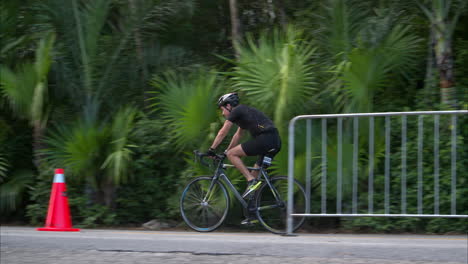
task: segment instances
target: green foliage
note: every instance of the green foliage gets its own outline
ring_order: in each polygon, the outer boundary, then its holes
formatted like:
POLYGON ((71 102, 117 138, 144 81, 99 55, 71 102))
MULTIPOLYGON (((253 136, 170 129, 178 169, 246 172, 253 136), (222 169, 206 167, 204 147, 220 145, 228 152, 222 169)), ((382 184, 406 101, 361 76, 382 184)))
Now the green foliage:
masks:
POLYGON ((296 114, 303 113, 310 99, 317 90, 317 85, 314 81, 315 77, 314 56, 315 48, 304 37, 303 33, 298 29, 291 26, 284 32, 275 29, 272 34, 264 33, 256 40, 253 35, 247 36, 247 44, 239 47, 240 57, 231 73, 233 85, 236 89, 242 92, 242 100, 246 103, 256 107, 272 117, 283 136, 286 122, 296 114))
POLYGON ((110 130, 110 137, 112 140, 110 143, 110 152, 101 167, 101 169, 106 169, 109 177, 115 184, 126 183, 130 164, 132 161, 132 148, 138 147, 135 145, 129 144, 129 138, 135 126, 135 121, 138 111, 132 107, 126 107, 117 112, 111 125, 110 130))
MULTIPOLYGON (((101 226, 109 226, 116 224, 116 214, 109 207, 93 202, 88 195, 91 191, 89 185, 81 181, 68 177, 68 173, 65 169, 65 175, 67 186, 67 193, 71 214, 73 226, 78 227, 89 228, 101 226)), ((36 225, 44 225, 48 210, 50 196, 53 183, 54 171, 51 167, 44 163, 44 167, 36 178, 36 182, 29 188, 31 203, 26 208, 26 215, 29 219, 31 224, 36 225)))
POLYGON ((137 122, 135 130, 130 139, 140 146, 135 149, 135 161, 131 164, 133 176, 135 180, 119 187, 116 209, 118 223, 127 224, 140 224, 155 218, 166 219, 178 217, 178 207, 173 204, 173 197, 176 197, 176 203, 178 206, 179 189, 185 182, 181 177, 181 171, 185 168, 182 166, 176 166, 173 164, 184 164, 183 156, 181 153, 174 157, 174 149, 169 140, 168 128, 162 120, 153 120, 144 118, 137 122), (177 209, 173 210, 175 206, 177 209))
MULTIPOLYGON (((43 168, 35 178, 35 182, 34 183, 29 190, 29 196, 31 203, 26 206, 26 214, 31 224, 38 225, 43 225, 46 219, 50 196, 51 189, 53 182, 54 172, 52 168, 43 168)), ((69 197, 74 195, 74 192, 67 191, 69 197)), ((68 189, 71 186, 68 184, 68 189)))
POLYGON ((2 201, 0 204, 0 210, 2 213, 9 212, 17 210, 18 206, 22 204, 24 194, 28 187, 32 184, 33 180, 33 175, 32 171, 26 170, 17 170, 10 175, 9 179, 3 182, 0 186, 0 200, 2 201))
POLYGON ((79 121, 71 125, 58 125, 55 132, 51 132, 45 141, 49 147, 42 152, 53 166, 58 167, 63 167, 69 171, 71 175, 85 178, 96 187, 101 186, 106 182, 111 182, 116 185, 127 182, 128 169, 131 159, 132 149, 136 146, 129 143, 128 139, 134 127, 137 110, 132 107, 124 107, 116 113, 113 119, 110 123, 103 123, 79 121))
POLYGON ((287 159, 285 147, 287 143, 287 121, 296 115, 303 113, 313 101, 313 97, 318 93, 316 58, 315 55, 316 49, 301 30, 290 25, 285 31, 276 29, 271 32, 262 32, 256 40, 253 35, 248 35, 245 45, 239 46, 240 58, 236 61, 230 61, 236 65, 226 74, 231 77, 232 86, 241 93, 241 102, 256 107, 272 118, 280 133, 283 143, 283 149, 275 159, 275 172, 283 175, 287 169, 287 159))
POLYGON ((323 3, 320 8, 320 15, 316 14, 312 20, 314 25, 312 34, 315 36, 316 40, 325 51, 326 60, 331 60, 331 64, 337 64, 346 59, 347 55, 351 52, 357 41, 356 37, 366 25, 366 19, 369 15, 369 9, 364 7, 365 3, 361 1, 330 0, 323 3))
POLYGON ((160 76, 156 76, 153 80, 152 84, 156 89, 156 96, 150 99, 155 102, 151 105, 156 111, 160 111, 162 119, 169 129, 170 133, 170 140, 174 143, 177 150, 192 150, 200 147, 200 142, 206 141, 206 132, 208 132, 212 123, 216 120, 217 115, 216 100, 220 92, 220 88, 222 84, 217 76, 214 72, 198 69, 200 70, 187 74, 184 72, 177 74, 174 72, 168 72, 160 76))
POLYGON ((1 95, 7 98, 12 108, 19 116, 29 119, 32 124, 38 123, 44 126, 47 119, 47 77, 52 60, 52 49, 55 39, 55 34, 49 34, 39 41, 34 63, 26 63, 21 66, 19 71, 15 72, 7 67, 3 66, 0 68, 1 80, 1 95))
MULTIPOLYGON (((287 168, 287 123, 294 115, 352 112, 417 110, 436 110, 440 98, 436 78, 431 96, 423 86, 431 74, 423 71, 432 67, 429 53, 425 59, 422 43, 431 43, 430 26, 437 16, 448 16, 448 28, 438 28, 452 34, 455 66, 454 71, 460 108, 467 109, 467 29, 466 1, 403 1, 399 0, 381 1, 336 0, 318 1, 284 1, 282 8, 274 1, 240 1, 240 19, 245 38, 239 44, 240 57, 234 58, 231 44, 228 2, 203 0, 80 1, 72 0, 20 1, 7 0, 0 3, 0 36, 2 40, 0 75, 0 183, 2 216, 21 220, 25 215, 33 224, 44 224, 54 167, 65 167, 74 224, 89 227, 108 225, 138 225, 153 218, 179 219, 178 204, 181 189, 190 178, 210 172, 193 161, 192 149, 205 150, 214 138, 223 121, 214 103, 220 94, 234 90, 240 92, 242 103, 257 107, 273 119, 281 133, 284 149, 276 156, 272 172, 285 175, 287 168), (154 110, 149 116, 141 118, 141 109, 154 110), (32 146, 43 151, 33 155, 32 146), (45 133, 45 140, 37 141, 45 133)), ((384 232, 464 232, 463 222, 455 219, 394 219, 356 218, 342 222, 346 228, 384 232)), ((425 124, 424 167, 424 212, 434 208, 432 149, 430 126, 425 124)), ((448 148, 450 127, 441 127, 440 209, 446 213, 450 181, 448 148)), ((401 141, 392 134, 391 189, 390 212, 398 212, 401 208, 399 182, 401 141)), ((383 170, 383 122, 376 120, 375 164, 376 204, 382 202, 383 170)), ((319 192, 321 177, 321 130, 318 123, 312 126, 312 193, 319 192)), ((359 189, 367 186, 368 156, 368 124, 364 120, 359 127, 359 189)), ((306 146, 305 123, 297 123, 295 172, 299 179, 304 181, 306 168, 306 146)), ((328 122, 328 186, 336 185, 337 147, 336 123, 328 122)), ((458 184, 466 187, 467 153, 464 146, 467 136, 466 119, 460 119, 458 184)), ((345 120, 343 142, 343 174, 352 175, 352 122, 345 120)), ((408 184, 414 187, 417 175, 414 163, 417 156, 414 143, 409 143, 408 184)), ((457 209, 468 208, 466 188, 457 192, 457 209)), ((240 190, 246 181, 235 169, 228 172, 240 190)), ((336 190, 333 186, 328 193, 328 207, 335 208, 336 190)), ((350 178, 344 177, 343 196, 353 191, 350 178)), ((367 207, 366 191, 359 194, 359 211, 367 207)), ((415 210, 414 198, 417 194, 408 192, 408 210, 415 210)), ((398 131, 400 123, 392 121, 392 131, 398 131)), ((410 131, 415 131, 415 121, 409 121, 410 131)), ((343 208, 349 210, 349 202, 343 208)))
POLYGON ((47 157, 52 166, 65 168, 72 175, 89 179, 93 184, 97 185, 95 177, 105 160, 103 151, 106 143, 110 143, 108 127, 95 124, 90 124, 80 121, 72 125, 60 125, 53 131, 49 131, 50 135, 46 137, 45 141, 49 148, 43 150, 43 154, 47 157))
MULTIPOLYGON (((48 32, 39 42, 35 52, 34 62, 28 62, 21 65, 19 70, 12 70, 8 67, 4 65, 0 65, 0 73, 2 77, 0 81, 0 94, 8 103, 13 112, 19 117, 28 120, 33 129, 33 136, 35 140, 32 145, 37 149, 39 145, 38 138, 42 136, 42 131, 46 126, 48 118, 49 106, 48 86, 47 79, 52 61, 53 53, 52 51, 55 40, 55 34, 48 32)), ((21 167, 11 172, 8 181, 3 182, 0 187, 2 198, 0 204, 2 212, 8 212, 15 211, 17 205, 21 204, 25 189, 29 187, 33 181, 33 171, 26 168, 21 167)), ((32 157, 37 165, 38 163, 38 157, 32 157)))
POLYGON ((0 153, 0 183, 2 183, 7 175, 6 173, 7 173, 9 166, 9 164, 6 158, 4 158, 2 153, 0 153))
MULTIPOLYGON (((333 44, 337 41, 329 40, 328 30, 321 31, 319 38, 325 39, 329 46, 334 47, 335 52, 324 58, 328 58, 324 65, 329 65, 329 71, 333 74, 328 82, 332 90, 337 97, 336 106, 344 112, 372 112, 376 93, 388 86, 391 81, 396 79, 400 81, 409 79, 417 69, 418 60, 421 56, 421 39, 416 35, 412 34, 412 26, 402 26, 399 17, 385 9, 377 9, 374 14, 346 16, 330 16, 332 20, 330 25, 331 31, 337 31, 342 32, 347 29, 345 40, 338 41, 338 43, 347 43, 347 48, 340 50, 341 45, 333 44), (341 25, 344 19, 348 19, 348 23, 356 26, 346 27, 339 30, 333 29, 334 25, 341 25)), ((358 5, 354 6, 343 5, 339 7, 351 13, 363 12, 358 5)), ((321 22, 324 27, 326 18, 321 22)), ((336 34, 342 38, 342 34, 336 34)))
POLYGON ((12 116, 5 110, 5 119, 0 118, 0 207, 1 214, 7 218, 12 216, 12 219, 16 219, 18 213, 21 213, 27 201, 26 195, 34 180, 34 174, 31 162, 31 144, 30 146, 31 137, 27 122, 26 121, 8 122, 12 116))
POLYGON ((468 65, 468 39, 463 40, 461 38, 456 41, 455 49, 456 53, 455 70, 456 68, 455 74, 457 90, 461 109, 468 109, 468 68, 465 66, 468 65))
POLYGON ((74 214, 73 220, 76 227, 89 228, 97 227, 102 226, 111 226, 115 225, 116 221, 116 214, 109 207, 99 204, 90 204, 88 198, 82 194, 70 199, 69 200, 70 207, 74 214))

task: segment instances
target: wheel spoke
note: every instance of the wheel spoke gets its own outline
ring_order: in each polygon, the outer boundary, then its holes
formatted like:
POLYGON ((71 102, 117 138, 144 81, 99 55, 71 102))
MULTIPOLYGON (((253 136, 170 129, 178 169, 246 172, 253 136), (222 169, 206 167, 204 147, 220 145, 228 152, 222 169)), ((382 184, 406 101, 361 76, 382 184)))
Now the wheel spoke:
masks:
POLYGON ((202 198, 199 196, 192 193, 190 193, 189 195, 188 193, 187 199, 192 199, 196 201, 197 202, 201 202, 203 198, 202 198))
POLYGON ((274 204, 275 205, 270 205, 258 207, 258 209, 259 211, 264 210, 273 209, 278 208, 278 205, 274 204))

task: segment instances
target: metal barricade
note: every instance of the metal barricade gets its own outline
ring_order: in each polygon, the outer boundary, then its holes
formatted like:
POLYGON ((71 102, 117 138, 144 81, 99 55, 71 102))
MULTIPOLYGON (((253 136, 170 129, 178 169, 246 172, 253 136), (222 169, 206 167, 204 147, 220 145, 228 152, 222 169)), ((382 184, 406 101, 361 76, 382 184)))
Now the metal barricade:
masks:
MULTIPOLYGON (((301 216, 320 217, 431 217, 456 218, 468 218, 468 215, 457 214, 456 194, 457 190, 457 140, 457 116, 468 114, 468 110, 459 110, 455 111, 436 111, 402 112, 333 114, 321 115, 303 115, 294 117, 289 124, 288 159, 288 174, 289 180, 287 222, 287 233, 291 235, 293 217, 301 216), (295 129, 297 121, 306 120, 305 165, 305 184, 307 200, 311 201, 312 175, 312 158, 311 154, 312 138, 312 120, 321 119, 321 126, 318 130, 321 135, 321 146, 318 147, 320 164, 315 167, 320 170, 317 177, 320 183, 320 213, 311 213, 310 205, 305 213, 297 214, 293 213, 293 186, 292 182, 295 177, 295 129), (445 145, 450 145, 450 150, 444 149, 444 153, 450 152, 450 199, 450 214, 440 214, 440 188, 439 184, 440 166, 440 128, 441 116, 449 118, 450 141, 445 145), (433 150, 434 168, 432 173, 434 178, 433 199, 433 211, 429 213, 423 211, 424 177, 423 159, 424 133, 424 118, 428 116, 433 116, 433 150), (335 173, 336 187, 336 208, 334 213, 328 213, 327 208, 327 198, 328 176, 329 170, 327 166, 327 150, 328 132, 330 127, 336 127, 336 169, 335 173), (392 177, 391 172, 392 155, 391 151, 392 141, 395 137, 399 140, 399 178, 400 182, 399 213, 391 213, 390 189, 392 177), (367 130, 368 135, 365 139, 368 147, 366 171, 367 191, 366 208, 359 208, 358 201, 359 190, 358 185, 361 173, 359 169, 359 160, 365 154, 359 151, 360 130, 365 126, 370 128, 367 130), (348 126, 350 133, 347 134, 352 146, 352 161, 350 197, 343 196, 343 122, 348 121, 348 126), (383 212, 376 211, 375 192, 376 143, 377 139, 385 145, 383 159, 382 174, 384 186, 378 186, 384 191, 383 206, 379 204, 383 212), (408 120, 409 116, 417 116, 417 135, 415 135, 417 142, 413 142, 417 149, 417 157, 410 157, 417 160, 416 164, 407 163, 408 139, 408 120), (409 165, 416 169, 410 173, 417 173, 416 190, 412 190, 416 195, 417 212, 408 214, 408 195, 409 190, 407 179, 409 165), (376 118, 383 123, 384 128, 382 133, 385 139, 376 138, 376 118), (399 137, 392 133, 392 122, 395 118, 401 122, 401 128, 398 129, 399 137), (346 198, 347 204, 349 212, 344 212, 343 201, 346 198), (336 120, 333 126, 327 125, 330 120, 336 120), (364 118, 368 119, 368 123, 359 120, 364 118), (360 123, 364 124, 360 129, 360 123)), ((466 171, 463 177, 467 176, 466 171)))

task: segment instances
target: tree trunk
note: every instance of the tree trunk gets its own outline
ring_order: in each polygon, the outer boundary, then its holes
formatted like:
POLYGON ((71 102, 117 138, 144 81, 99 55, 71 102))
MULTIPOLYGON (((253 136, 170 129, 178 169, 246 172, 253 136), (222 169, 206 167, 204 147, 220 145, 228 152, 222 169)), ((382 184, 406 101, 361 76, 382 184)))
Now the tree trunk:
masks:
POLYGON ((281 26, 283 30, 285 30, 287 25, 287 17, 285 11, 285 9, 284 0, 277 0, 279 13, 279 21, 281 26))
POLYGON ((107 182, 109 183, 105 183, 102 187, 102 191, 104 195, 104 202, 105 206, 112 209, 115 208, 115 197, 116 189, 115 185, 111 182, 107 182))
POLYGON ((446 40, 444 41, 439 41, 436 45, 436 58, 439 74, 439 80, 441 95, 441 100, 442 104, 448 105, 456 108, 456 92, 454 76, 453 71, 454 66, 452 49, 450 40, 446 40))
POLYGON ((234 50, 236 58, 239 58, 239 52, 237 44, 239 44, 241 40, 240 25, 240 20, 238 15, 237 2, 236 0, 229 0, 230 9, 231 23, 231 31, 232 43, 234 50))
POLYGON ((439 74, 439 78, 441 103, 453 107, 457 106, 456 97, 456 92, 455 81, 453 72, 454 66, 452 46, 452 39, 453 31, 459 15, 460 9, 456 10, 454 14, 448 14, 451 7, 457 8, 451 5, 451 1, 442 1, 437 3, 433 2, 433 12, 431 20, 432 20, 433 24, 431 28, 433 31, 432 33, 435 39, 434 51, 436 59, 436 63, 439 74))
POLYGON ((429 104, 439 97, 439 92, 437 86, 437 81, 435 77, 437 73, 437 67, 436 63, 434 59, 435 55, 434 53, 435 49, 435 41, 433 25, 431 25, 430 30, 430 37, 428 41, 427 53, 426 64, 426 74, 424 82, 424 99, 426 104, 429 104))
POLYGON ((266 6, 266 10, 269 16, 269 20, 270 24, 273 24, 275 20, 276 16, 275 9, 275 7, 273 3, 273 0, 267 0, 266 6))
POLYGON ((114 184, 112 182, 106 181, 107 182, 102 182, 99 186, 98 191, 97 189, 95 193, 96 195, 97 204, 98 203, 105 206, 110 209, 116 208, 115 207, 115 198, 116 188, 114 184))
MULTIPOLYGON (((146 62, 144 58, 143 51, 143 44, 140 32, 138 28, 135 28, 134 32, 135 44, 136 53, 140 68, 139 66, 141 78, 142 96, 143 103, 144 105, 147 101, 148 95, 146 89, 146 82, 148 74, 147 73, 146 62)), ((136 0, 129 0, 129 4, 130 12, 131 15, 133 20, 136 20, 136 16, 138 15, 137 8, 135 1, 136 0)))
POLYGON ((33 125, 33 140, 32 144, 33 150, 33 163, 38 170, 40 168, 42 155, 40 153, 40 149, 41 151, 44 147, 44 146, 41 141, 43 137, 45 128, 40 124, 40 121, 36 121, 33 125))

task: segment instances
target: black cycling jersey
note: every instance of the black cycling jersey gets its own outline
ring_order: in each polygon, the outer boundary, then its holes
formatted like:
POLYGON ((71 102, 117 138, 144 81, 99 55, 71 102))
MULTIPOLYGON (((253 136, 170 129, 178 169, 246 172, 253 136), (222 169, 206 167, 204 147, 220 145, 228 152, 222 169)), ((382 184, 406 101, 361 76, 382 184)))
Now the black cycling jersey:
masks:
POLYGON ((228 120, 234 123, 243 129, 248 130, 253 137, 256 137, 261 134, 265 132, 270 132, 276 129, 272 121, 263 113, 255 108, 244 105, 239 105, 234 108, 227 119, 228 120))

